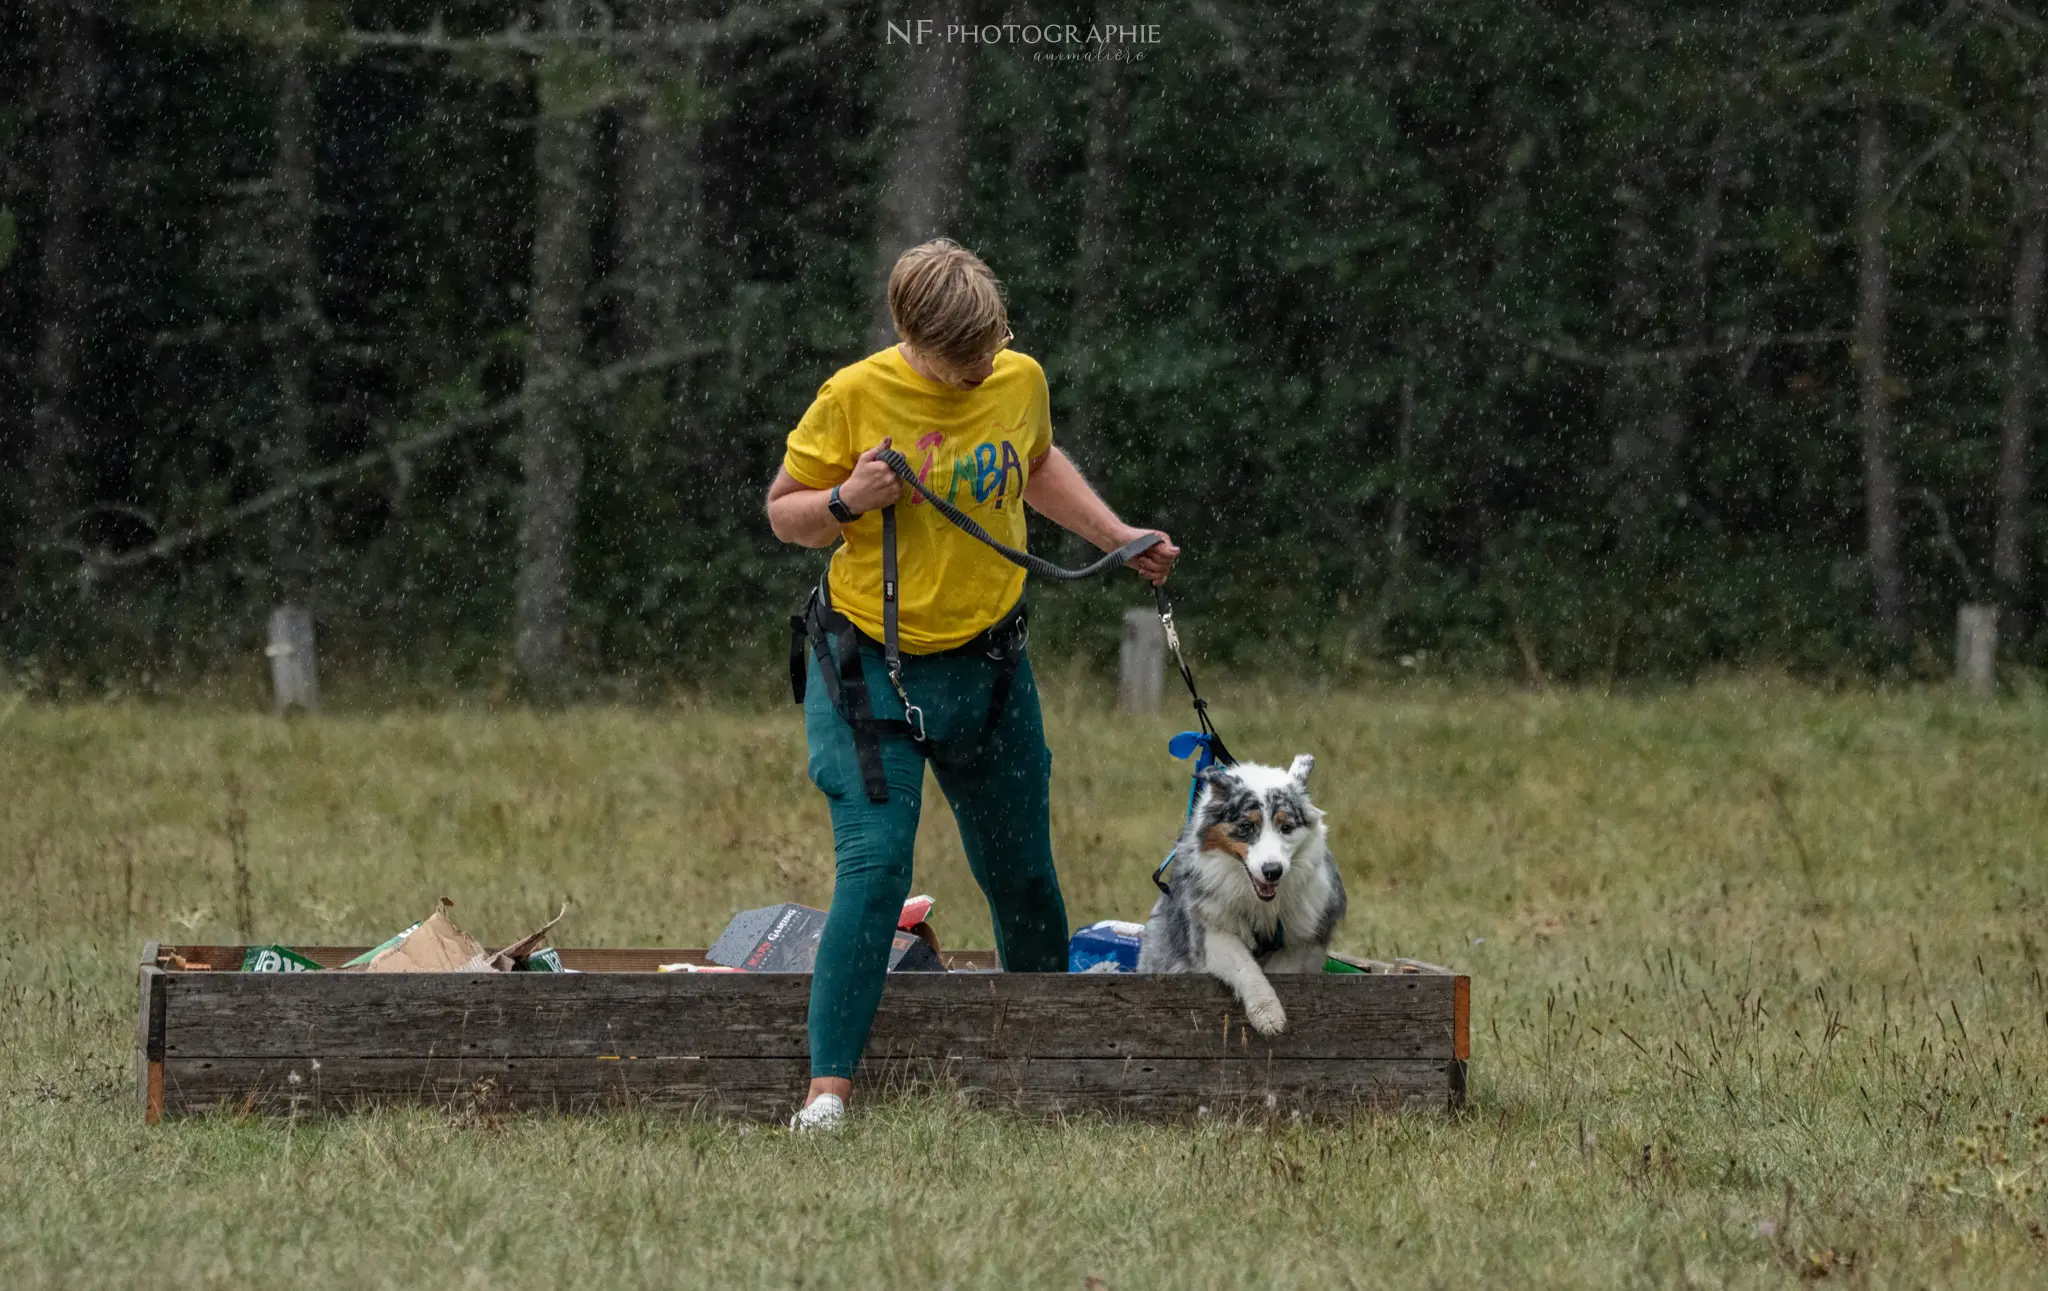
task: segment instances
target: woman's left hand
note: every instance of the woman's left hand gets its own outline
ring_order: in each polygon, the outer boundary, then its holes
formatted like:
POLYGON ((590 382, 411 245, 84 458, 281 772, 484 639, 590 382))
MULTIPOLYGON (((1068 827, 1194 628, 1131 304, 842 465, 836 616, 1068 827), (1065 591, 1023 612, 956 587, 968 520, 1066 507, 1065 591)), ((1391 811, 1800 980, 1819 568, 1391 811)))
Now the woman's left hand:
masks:
POLYGON ((1181 551, 1164 531, 1131 528, 1119 539, 1118 546, 1146 533, 1157 533, 1162 541, 1125 563, 1156 587, 1164 583, 1181 551))

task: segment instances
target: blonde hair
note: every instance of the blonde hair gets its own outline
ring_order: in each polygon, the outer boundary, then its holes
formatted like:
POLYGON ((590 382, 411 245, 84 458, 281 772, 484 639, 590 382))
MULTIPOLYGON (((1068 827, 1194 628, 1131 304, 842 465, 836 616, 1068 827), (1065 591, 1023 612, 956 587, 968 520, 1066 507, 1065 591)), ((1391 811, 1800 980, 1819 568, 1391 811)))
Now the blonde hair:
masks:
POLYGON ((979 257, 948 238, 937 238, 904 251, 891 272, 886 296, 897 335, 920 351, 933 354, 949 362, 968 364, 989 356, 1008 329, 1007 310, 999 281, 979 257))

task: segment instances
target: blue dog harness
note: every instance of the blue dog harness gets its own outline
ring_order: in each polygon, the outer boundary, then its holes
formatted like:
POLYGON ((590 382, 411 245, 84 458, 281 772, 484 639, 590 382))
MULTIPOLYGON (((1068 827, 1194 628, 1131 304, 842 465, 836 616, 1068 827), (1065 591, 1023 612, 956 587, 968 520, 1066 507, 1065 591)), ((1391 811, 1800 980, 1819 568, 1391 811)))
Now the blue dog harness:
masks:
MULTIPOLYGON (((1213 765, 1233 765, 1218 736, 1212 731, 1183 731, 1169 741, 1168 752, 1177 759, 1185 759, 1192 754, 1197 755, 1183 829, 1190 820, 1198 798, 1203 772, 1213 765)), ((1282 949, 1286 946, 1284 925, 1276 921, 1272 934, 1256 937, 1250 949, 1255 957, 1263 957, 1282 949)), ((1153 880, 1163 894, 1168 891, 1167 872, 1175 857, 1171 849, 1165 859, 1153 874, 1153 880)))
MULTIPOLYGON (((1189 796, 1184 818, 1183 831, 1192 819, 1204 772, 1213 765, 1232 765, 1226 751, 1218 757, 1220 742, 1212 732, 1184 731, 1169 740, 1168 751, 1173 758, 1183 760, 1194 754, 1198 754, 1192 774, 1189 796)), ((1167 872, 1174 860, 1174 849, 1170 849, 1166 857, 1153 873, 1153 881, 1163 894, 1168 891, 1167 872)))

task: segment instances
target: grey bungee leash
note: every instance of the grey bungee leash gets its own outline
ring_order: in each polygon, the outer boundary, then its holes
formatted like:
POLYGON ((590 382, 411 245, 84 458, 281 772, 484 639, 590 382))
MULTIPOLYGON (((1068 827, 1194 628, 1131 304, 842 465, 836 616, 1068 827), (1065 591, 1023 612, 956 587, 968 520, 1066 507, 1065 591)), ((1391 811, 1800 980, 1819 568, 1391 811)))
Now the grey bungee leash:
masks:
MULTIPOLYGON (((1079 569, 1068 569, 1001 543, 963 512, 928 488, 899 450, 884 448, 875 456, 952 524, 1023 569, 1059 581, 1079 581, 1121 566, 1163 541, 1159 533, 1145 533, 1079 569)), ((922 713, 910 700, 901 681, 901 660, 897 634, 897 569, 895 509, 893 505, 883 511, 883 583, 884 651, 890 679, 921 739, 923 734, 922 713)), ((1155 588, 1156 604, 1166 641, 1189 693, 1211 760, 1228 765, 1234 762, 1213 724, 1181 647, 1170 602, 1162 586, 1155 588)))

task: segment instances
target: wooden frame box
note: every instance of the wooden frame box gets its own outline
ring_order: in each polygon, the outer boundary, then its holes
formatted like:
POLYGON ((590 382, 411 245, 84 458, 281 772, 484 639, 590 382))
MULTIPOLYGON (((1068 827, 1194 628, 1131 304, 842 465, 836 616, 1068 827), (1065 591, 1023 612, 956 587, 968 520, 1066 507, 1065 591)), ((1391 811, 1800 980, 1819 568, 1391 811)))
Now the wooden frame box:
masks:
MULTIPOLYGON (((137 1093, 147 1121, 212 1109, 290 1116, 400 1102, 573 1112, 624 1106, 775 1120, 789 1115, 806 1083, 809 974, 659 974, 658 964, 702 961, 702 950, 560 950, 569 973, 243 973, 241 946, 146 946, 140 968, 137 1093)), ((1095 1110, 1156 1118, 1265 1109, 1325 1116, 1365 1107, 1453 1110, 1463 1103, 1469 1047, 1469 978, 1424 966, 1386 965, 1387 972, 1275 976, 1289 1030, 1270 1040, 1250 1032, 1229 990, 1208 976, 995 973, 989 951, 947 954, 952 972, 891 975, 856 1084, 871 1090, 937 1083, 956 1086, 978 1102, 1042 1115, 1095 1110)), ((343 963, 361 948, 313 947, 298 950, 325 967, 343 963)))

